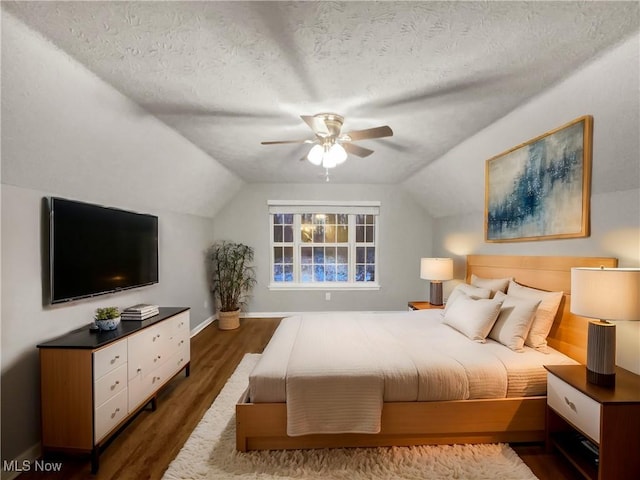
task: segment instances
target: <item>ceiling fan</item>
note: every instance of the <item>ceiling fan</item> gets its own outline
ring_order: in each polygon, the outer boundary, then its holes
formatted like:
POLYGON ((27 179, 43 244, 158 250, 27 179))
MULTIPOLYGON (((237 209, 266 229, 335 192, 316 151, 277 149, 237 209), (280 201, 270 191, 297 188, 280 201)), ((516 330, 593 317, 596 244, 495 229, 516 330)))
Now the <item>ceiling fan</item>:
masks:
POLYGON ((301 116, 302 120, 311 128, 315 135, 313 139, 274 141, 262 141, 262 145, 305 143, 314 145, 306 156, 300 160, 306 159, 315 165, 321 166, 327 169, 332 168, 344 162, 347 157, 347 153, 360 157, 367 157, 374 151, 354 144, 355 141, 393 136, 393 130, 388 126, 383 126, 341 133, 341 129, 344 121, 343 117, 334 113, 320 113, 312 116, 301 116))

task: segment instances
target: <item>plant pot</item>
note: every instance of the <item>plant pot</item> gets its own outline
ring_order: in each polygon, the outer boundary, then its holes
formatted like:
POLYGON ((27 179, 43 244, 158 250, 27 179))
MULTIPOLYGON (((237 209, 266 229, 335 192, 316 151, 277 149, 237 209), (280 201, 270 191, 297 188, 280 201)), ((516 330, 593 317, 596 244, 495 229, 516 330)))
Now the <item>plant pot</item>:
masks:
POLYGON ((119 315, 118 317, 110 319, 101 319, 103 320, 94 319, 95 323, 101 331, 106 331, 115 330, 118 326, 120 324, 121 318, 119 315))
POLYGON ((238 310, 227 312, 222 311, 218 312, 218 325, 219 329, 224 330, 230 330, 238 328, 240 324, 239 320, 240 316, 240 309, 236 309, 238 310))

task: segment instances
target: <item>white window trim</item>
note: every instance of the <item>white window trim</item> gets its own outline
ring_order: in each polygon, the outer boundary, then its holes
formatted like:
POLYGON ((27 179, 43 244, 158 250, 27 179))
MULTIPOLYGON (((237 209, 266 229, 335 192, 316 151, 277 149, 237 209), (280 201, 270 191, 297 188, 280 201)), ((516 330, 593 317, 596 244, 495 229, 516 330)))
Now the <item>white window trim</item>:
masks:
MULTIPOLYGON (((299 275, 298 268, 294 269, 294 282, 273 282, 273 271, 270 271, 270 280, 267 289, 280 291, 287 290, 348 290, 367 291, 380 290, 379 237, 379 217, 381 202, 377 201, 350 201, 268 200, 267 203, 270 216, 270 269, 272 270, 274 262, 274 244, 272 215, 280 214, 325 213, 355 214, 363 214, 376 215, 375 230, 375 251, 376 281, 372 282, 321 282, 307 283, 299 282, 299 275)), ((355 251, 349 259, 350 263, 349 267, 350 275, 355 275, 355 251)), ((294 247, 294 265, 299 266, 300 259, 298 249, 294 247)), ((298 221, 294 219, 294 230, 298 231, 300 226, 298 221)), ((349 231, 350 237, 355 231, 350 225, 349 231)))

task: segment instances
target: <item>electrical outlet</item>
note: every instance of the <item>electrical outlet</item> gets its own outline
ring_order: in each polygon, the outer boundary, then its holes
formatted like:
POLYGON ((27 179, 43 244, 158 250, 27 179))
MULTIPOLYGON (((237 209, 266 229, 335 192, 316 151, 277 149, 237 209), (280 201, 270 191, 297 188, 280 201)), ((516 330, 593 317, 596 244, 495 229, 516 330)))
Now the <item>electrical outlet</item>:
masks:
POLYGON ((326 301, 330 301, 331 299, 331 292, 326 292, 325 295, 325 299, 326 301))

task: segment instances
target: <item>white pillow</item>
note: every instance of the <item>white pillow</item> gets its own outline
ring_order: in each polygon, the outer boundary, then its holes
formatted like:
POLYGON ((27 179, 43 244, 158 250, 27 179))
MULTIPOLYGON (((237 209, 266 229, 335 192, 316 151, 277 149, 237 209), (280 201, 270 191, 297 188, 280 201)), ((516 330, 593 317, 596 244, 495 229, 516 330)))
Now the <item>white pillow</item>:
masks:
POLYGON ((471 278, 471 285, 482 288, 487 288, 491 290, 491 299, 497 292, 501 292, 505 293, 512 278, 507 278, 491 279, 479 277, 472 273, 471 278))
POLYGON ((459 331, 472 340, 484 343, 486 338, 497 318, 502 304, 502 300, 488 299, 474 299, 463 294, 458 297, 455 302, 444 314, 443 323, 448 325, 459 331))
POLYGON ((513 296, 521 298, 536 299, 540 301, 532 324, 524 344, 534 348, 543 349, 547 346, 546 339, 553 324, 558 308, 563 296, 563 292, 548 292, 520 285, 513 281, 510 281, 507 292, 509 296, 513 296))
POLYGON ((491 292, 489 289, 476 287, 468 284, 462 283, 455 287, 455 288, 450 294, 448 298, 446 303, 444 313, 454 304, 457 299, 461 297, 466 296, 476 299, 487 299, 491 297, 491 292))
POLYGON ((489 338, 497 341, 515 351, 520 352, 524 351, 523 347, 538 307, 541 302, 541 300, 521 298, 505 294, 501 292, 497 292, 494 299, 503 301, 498 317, 492 329, 489 334, 489 338))

